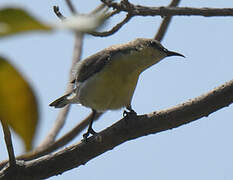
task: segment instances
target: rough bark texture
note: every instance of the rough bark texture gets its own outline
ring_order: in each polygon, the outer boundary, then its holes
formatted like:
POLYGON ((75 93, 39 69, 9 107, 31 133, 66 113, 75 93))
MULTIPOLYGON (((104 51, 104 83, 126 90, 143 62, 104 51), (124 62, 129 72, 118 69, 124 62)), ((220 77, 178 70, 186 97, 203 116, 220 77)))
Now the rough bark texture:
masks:
POLYGON ((18 162, 18 166, 11 168, 5 168, 0 173, 0 179, 5 179, 9 180, 17 177, 17 180, 37 179, 41 179, 60 174, 70 169, 83 165, 90 160, 107 151, 112 149, 118 145, 127 141, 150 134, 153 134, 180 126, 199 119, 208 115, 222 108, 230 105, 233 101, 233 79, 208 93, 184 103, 168 109, 145 115, 129 117, 121 120, 99 133, 98 135, 90 137, 87 142, 81 142, 53 154, 42 157, 42 158, 26 162, 18 162))

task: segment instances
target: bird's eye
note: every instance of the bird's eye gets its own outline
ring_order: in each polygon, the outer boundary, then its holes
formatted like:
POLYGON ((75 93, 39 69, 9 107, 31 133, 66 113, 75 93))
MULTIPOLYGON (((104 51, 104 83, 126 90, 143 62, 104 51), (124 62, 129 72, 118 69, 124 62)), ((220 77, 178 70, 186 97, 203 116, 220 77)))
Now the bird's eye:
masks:
POLYGON ((152 40, 151 42, 150 40, 150 46, 155 48, 159 48, 159 50, 161 45, 157 42, 152 40))
POLYGON ((168 52, 168 50, 162 46, 159 42, 155 41, 150 41, 150 46, 154 48, 159 49, 159 50, 164 52, 168 52))
POLYGON ((154 41, 150 41, 151 46, 156 46, 158 44, 154 41))
POLYGON ((154 40, 155 41, 150 41, 150 46, 158 49, 163 49, 163 46, 158 42, 154 40))

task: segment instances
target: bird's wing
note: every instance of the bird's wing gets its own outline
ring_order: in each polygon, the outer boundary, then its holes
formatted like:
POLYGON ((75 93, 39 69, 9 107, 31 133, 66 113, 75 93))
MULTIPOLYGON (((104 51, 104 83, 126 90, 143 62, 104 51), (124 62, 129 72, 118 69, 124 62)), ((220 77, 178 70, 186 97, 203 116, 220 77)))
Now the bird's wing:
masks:
POLYGON ((105 54, 99 53, 98 53, 94 55, 89 57, 83 61, 81 61, 77 68, 77 72, 75 81, 78 82, 82 82, 89 78, 90 77, 94 74, 100 71, 105 65, 109 63, 111 56, 109 53, 103 53, 105 54))
POLYGON ((113 46, 105 50, 105 52, 102 51, 91 56, 84 60, 79 62, 75 68, 75 78, 71 83, 79 82, 83 82, 94 74, 100 71, 113 59, 115 55, 123 55, 128 54, 133 51, 137 51, 138 49, 135 47, 125 47, 119 48, 117 49, 113 46))

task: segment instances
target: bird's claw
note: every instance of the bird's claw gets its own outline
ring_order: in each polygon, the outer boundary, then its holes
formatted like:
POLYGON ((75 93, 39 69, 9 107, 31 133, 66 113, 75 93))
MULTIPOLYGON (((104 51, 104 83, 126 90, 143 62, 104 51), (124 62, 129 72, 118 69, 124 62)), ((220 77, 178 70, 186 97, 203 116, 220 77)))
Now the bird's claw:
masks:
POLYGON ((123 117, 125 118, 134 117, 132 116, 137 116, 137 113, 132 109, 131 109, 128 111, 124 110, 123 113, 123 117))
POLYGON ((95 135, 98 133, 96 132, 91 128, 89 128, 87 132, 83 134, 83 141, 86 142, 89 135, 92 134, 90 135, 95 135))

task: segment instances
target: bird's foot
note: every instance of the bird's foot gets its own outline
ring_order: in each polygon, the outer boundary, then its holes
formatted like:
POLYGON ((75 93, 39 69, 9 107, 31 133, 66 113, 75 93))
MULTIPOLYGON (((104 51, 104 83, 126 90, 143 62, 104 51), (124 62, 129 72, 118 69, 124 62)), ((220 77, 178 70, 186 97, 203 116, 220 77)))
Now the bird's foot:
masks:
POLYGON ((83 140, 82 141, 86 142, 89 135, 92 134, 90 135, 95 135, 98 133, 96 132, 91 128, 88 128, 88 131, 87 132, 83 134, 83 140))
POLYGON ((137 116, 137 114, 134 110, 130 108, 130 109, 127 108, 129 111, 124 110, 123 113, 123 117, 127 119, 133 117, 137 116))

